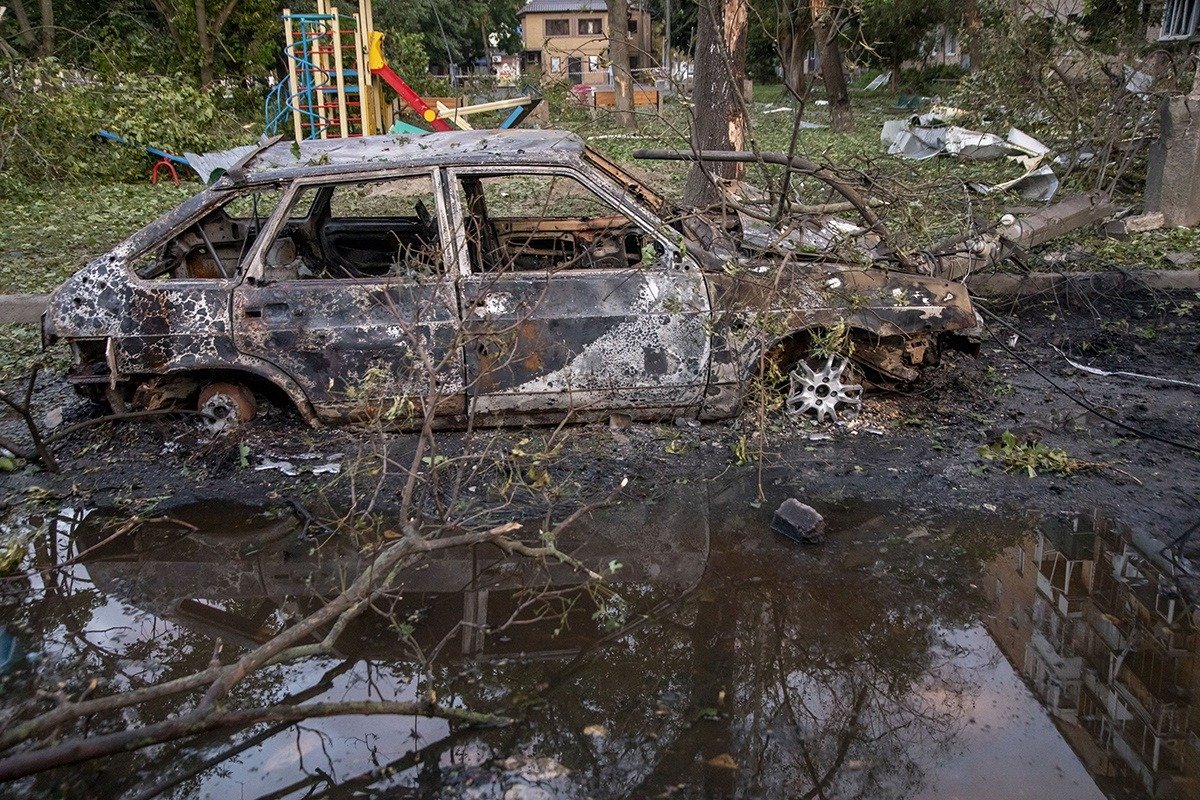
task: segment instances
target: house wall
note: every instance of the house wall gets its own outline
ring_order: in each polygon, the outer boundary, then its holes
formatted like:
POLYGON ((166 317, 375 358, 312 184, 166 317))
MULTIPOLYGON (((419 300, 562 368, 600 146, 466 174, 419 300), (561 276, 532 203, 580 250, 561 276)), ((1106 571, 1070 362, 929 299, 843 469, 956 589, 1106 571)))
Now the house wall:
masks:
MULTIPOLYGON (((569 58, 579 58, 581 63, 581 83, 591 86, 609 84, 607 63, 608 53, 608 22, 607 11, 593 12, 549 13, 535 12, 525 14, 522 19, 524 51, 539 53, 544 81, 567 80, 569 76, 569 58), (570 35, 545 35, 546 20, 569 20, 570 35), (599 20, 601 33, 597 34, 579 34, 581 20, 599 20)), ((630 18, 636 21, 637 31, 630 34, 631 60, 634 69, 644 69, 655 65, 657 61, 652 43, 651 21, 649 13, 643 9, 631 9, 630 18)), ((644 81, 635 71, 635 80, 644 81)))

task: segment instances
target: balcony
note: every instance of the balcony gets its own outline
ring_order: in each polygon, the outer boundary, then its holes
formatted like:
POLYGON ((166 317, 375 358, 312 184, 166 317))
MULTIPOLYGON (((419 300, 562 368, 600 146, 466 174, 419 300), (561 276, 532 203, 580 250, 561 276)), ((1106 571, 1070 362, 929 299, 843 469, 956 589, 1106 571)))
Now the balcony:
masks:
POLYGON ((1163 683, 1153 689, 1125 662, 1112 685, 1123 701, 1151 732, 1160 737, 1174 739, 1182 736, 1186 733, 1189 714, 1187 693, 1178 687, 1163 683))

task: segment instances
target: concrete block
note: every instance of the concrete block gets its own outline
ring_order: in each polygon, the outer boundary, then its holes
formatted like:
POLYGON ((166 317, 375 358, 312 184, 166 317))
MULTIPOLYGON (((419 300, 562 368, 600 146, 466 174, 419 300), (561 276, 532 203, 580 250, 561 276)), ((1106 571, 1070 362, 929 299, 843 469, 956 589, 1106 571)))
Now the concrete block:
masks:
POLYGON ((1104 227, 1104 233, 1110 237, 1123 238, 1131 234, 1156 230, 1165 226, 1165 214, 1156 211, 1135 216, 1128 217, 1107 223, 1104 227))
POLYGON ((772 520, 771 529, 795 541, 806 544, 819 544, 824 542, 825 523, 821 514, 811 507, 792 497, 783 502, 776 511, 772 520))
POLYGON ((19 294, 17 295, 0 295, 0 324, 35 324, 40 322, 41 315, 45 309, 50 295, 30 294, 19 294))

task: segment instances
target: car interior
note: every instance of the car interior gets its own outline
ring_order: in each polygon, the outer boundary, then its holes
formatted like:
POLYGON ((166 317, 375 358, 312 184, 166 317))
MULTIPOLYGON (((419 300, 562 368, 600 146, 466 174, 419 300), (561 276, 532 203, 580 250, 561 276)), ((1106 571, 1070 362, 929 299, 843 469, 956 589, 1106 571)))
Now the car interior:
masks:
POLYGON ((574 179, 556 176, 468 176, 460 178, 460 195, 472 272, 484 273, 511 271, 553 271, 575 269, 622 269, 637 266, 642 260, 646 238, 642 230, 622 214, 618 214, 574 179))
MULTIPOLYGON (((325 185, 306 191, 264 256, 263 283, 302 279, 366 279, 431 276, 443 272, 442 245, 431 181, 425 175, 369 183, 325 185)), ((460 195, 472 271, 482 273, 592 269, 627 269, 640 265, 648 238, 640 228, 573 179, 559 176, 488 176, 461 177, 460 195)), ((144 278, 223 279, 235 277, 279 199, 277 191, 269 200, 256 194, 225 204, 163 245, 138 273, 144 278)))
MULTIPOLYGON (((264 282, 310 278, 359 279, 437 274, 441 269, 441 239, 437 221, 430 207, 434 202, 429 178, 403 179, 371 184, 339 184, 315 188, 301 197, 291 216, 264 255, 264 282)), ((153 261, 138 272, 143 278, 168 277, 179 279, 221 279, 235 276, 245 255, 250 252, 271 211, 242 218, 230 213, 232 202, 217 209, 160 247, 153 261)))

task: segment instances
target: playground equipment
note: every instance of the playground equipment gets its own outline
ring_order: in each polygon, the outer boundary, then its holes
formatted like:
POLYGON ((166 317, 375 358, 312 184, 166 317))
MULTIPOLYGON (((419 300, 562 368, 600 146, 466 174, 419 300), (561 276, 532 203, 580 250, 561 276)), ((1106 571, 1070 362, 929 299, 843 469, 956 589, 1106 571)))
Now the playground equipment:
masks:
MULTIPOLYGON (((190 166, 188 158, 153 147, 145 146, 143 148, 147 154, 157 159, 153 165, 150 179, 152 184, 158 184, 160 168, 169 174, 175 185, 180 184, 176 166, 190 166)), ((96 135, 99 139, 116 143, 137 147, 137 145, 118 134, 105 130, 98 130, 96 135)))
POLYGON ((470 106, 452 107, 439 103, 433 108, 388 65, 383 53, 383 33, 373 29, 371 0, 359 0, 356 14, 344 15, 327 0, 317 0, 317 13, 295 13, 285 8, 283 14, 288 76, 268 96, 265 107, 266 133, 279 133, 289 118, 295 140, 337 138, 378 134, 387 130, 410 133, 428 132, 398 120, 391 104, 384 101, 383 86, 387 86, 433 130, 472 129, 467 118, 474 114, 513 109, 501 127, 512 127, 520 123, 541 100, 530 96, 470 106))

